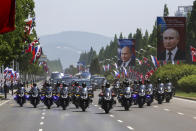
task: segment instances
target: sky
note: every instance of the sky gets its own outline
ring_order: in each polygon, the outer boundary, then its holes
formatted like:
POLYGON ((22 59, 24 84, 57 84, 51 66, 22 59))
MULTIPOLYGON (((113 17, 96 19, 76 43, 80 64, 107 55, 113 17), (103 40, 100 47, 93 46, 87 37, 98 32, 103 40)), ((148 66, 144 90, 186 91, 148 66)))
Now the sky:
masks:
POLYGON ((95 33, 100 34, 107 36, 112 37, 116 34, 120 34, 121 31, 124 36, 128 36, 129 33, 135 33, 136 29, 138 28, 142 29, 143 34, 147 30, 151 32, 157 16, 162 16, 163 12, 164 4, 167 4, 169 9, 169 15, 172 17, 179 7, 177 6, 188 5, 192 5, 194 0, 35 0, 36 26, 36 30, 39 36, 59 33, 65 31, 82 31, 95 33))

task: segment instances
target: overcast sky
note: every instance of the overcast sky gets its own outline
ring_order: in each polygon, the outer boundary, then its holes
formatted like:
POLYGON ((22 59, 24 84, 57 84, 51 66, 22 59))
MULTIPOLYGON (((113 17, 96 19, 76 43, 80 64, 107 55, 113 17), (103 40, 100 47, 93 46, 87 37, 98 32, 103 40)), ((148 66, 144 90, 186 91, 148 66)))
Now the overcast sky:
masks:
POLYGON ((39 36, 58 33, 64 31, 80 31, 91 32, 101 34, 107 36, 113 37, 115 33, 118 34, 121 32, 126 36, 131 32, 134 33, 137 28, 141 28, 144 33, 146 29, 151 32, 157 16, 162 16, 163 12, 164 4, 168 4, 169 12, 170 16, 173 16, 176 11, 178 6, 185 5, 192 5, 194 0, 35 0, 36 24, 36 29, 39 36))

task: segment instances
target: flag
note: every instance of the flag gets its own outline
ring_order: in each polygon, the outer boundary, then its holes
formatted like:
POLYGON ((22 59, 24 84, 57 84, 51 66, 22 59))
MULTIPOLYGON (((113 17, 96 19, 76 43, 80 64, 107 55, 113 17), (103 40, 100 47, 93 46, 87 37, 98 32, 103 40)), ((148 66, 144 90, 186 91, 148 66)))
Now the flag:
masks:
POLYGON ((156 57, 151 55, 152 62, 156 68, 157 67, 159 66, 159 62, 156 57))
POLYGON ((127 71, 125 67, 123 67, 124 72, 125 76, 129 76, 128 75, 127 71))
POLYGON ((139 65, 142 65, 142 60, 136 59, 138 61, 139 65))
POLYGON ((196 48, 195 48, 191 46, 190 49, 191 49, 192 61, 192 62, 196 62, 196 48))
POLYGON ((144 57, 143 56, 143 60, 145 64, 148 62, 148 58, 144 57))
POLYGON ((118 72, 114 70, 115 76, 115 77, 120 78, 120 76, 119 72, 118 72))
POLYGON ((116 69, 118 69, 118 67, 116 63, 114 64, 116 69))
POLYGON ((1 34, 12 31, 15 29, 15 0, 0 0, 0 34, 1 34))

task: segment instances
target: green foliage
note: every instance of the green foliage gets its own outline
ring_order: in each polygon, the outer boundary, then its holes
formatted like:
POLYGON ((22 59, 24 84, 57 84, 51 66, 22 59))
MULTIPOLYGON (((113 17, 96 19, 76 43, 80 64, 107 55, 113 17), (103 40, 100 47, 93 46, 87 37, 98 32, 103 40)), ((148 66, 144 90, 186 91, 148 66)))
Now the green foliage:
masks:
POLYGON ((97 57, 95 58, 91 61, 90 68, 90 72, 92 75, 96 74, 100 74, 101 69, 99 68, 101 68, 97 57))
POLYGON ((187 92, 188 93, 192 92, 196 92, 196 75, 191 75, 183 77, 177 82, 181 90, 187 92))
POLYGON ((178 80, 182 79, 181 78, 196 74, 196 66, 194 65, 182 64, 178 65, 168 64, 166 65, 165 65, 161 67, 152 75, 151 80, 154 82, 152 83, 156 83, 158 78, 160 78, 163 82, 166 81, 166 78, 169 78, 174 85, 174 86, 178 88, 178 83, 177 85, 178 80))
POLYGON ((54 71, 62 72, 63 70, 62 65, 60 59, 56 60, 48 60, 47 63, 50 70, 50 72, 56 72, 54 71))
POLYGON ((77 68, 72 65, 70 65, 68 69, 67 67, 65 70, 65 73, 68 74, 74 75, 78 72, 77 68))
POLYGON ((85 63, 85 65, 90 65, 92 58, 93 60, 96 56, 96 52, 97 51, 93 50, 92 46, 90 50, 87 54, 86 52, 82 53, 81 54, 79 60, 81 62, 85 63))
MULTIPOLYGON (((189 52, 190 52, 190 46, 196 47, 196 0, 195 2, 194 0, 193 5, 191 13, 188 13, 187 22, 186 37, 187 38, 186 41, 186 51, 189 52)), ((190 53, 186 53, 186 59, 189 63, 193 62, 191 60, 191 56, 190 53)))

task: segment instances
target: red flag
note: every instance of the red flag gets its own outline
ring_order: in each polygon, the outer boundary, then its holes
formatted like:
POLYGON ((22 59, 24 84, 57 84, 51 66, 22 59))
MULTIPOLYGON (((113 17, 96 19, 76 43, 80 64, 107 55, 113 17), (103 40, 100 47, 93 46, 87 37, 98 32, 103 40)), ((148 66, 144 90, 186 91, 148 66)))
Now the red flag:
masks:
POLYGON ((144 63, 147 63, 148 62, 148 58, 144 57, 143 58, 144 63))
POLYGON ((190 49, 191 49, 192 61, 192 62, 196 62, 196 48, 195 48, 191 46, 190 49))
POLYGON ((14 27, 15 23, 15 0, 0 0, 0 34, 1 34, 12 31, 15 29, 15 25, 14 27))

